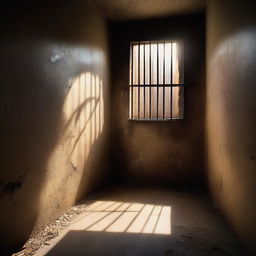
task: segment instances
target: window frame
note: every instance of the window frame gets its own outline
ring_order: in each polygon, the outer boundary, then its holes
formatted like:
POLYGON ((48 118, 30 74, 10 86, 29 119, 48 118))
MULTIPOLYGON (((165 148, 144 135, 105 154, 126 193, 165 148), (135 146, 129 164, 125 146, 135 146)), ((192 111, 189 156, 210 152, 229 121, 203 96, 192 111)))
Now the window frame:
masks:
MULTIPOLYGON (((158 121, 162 122, 177 121, 181 121, 185 119, 185 89, 186 85, 184 76, 185 62, 185 52, 184 41, 181 39, 166 39, 164 40, 155 40, 131 41, 129 44, 130 51, 129 58, 129 72, 128 95, 128 121, 149 122, 153 122, 158 121), (165 64, 165 50, 163 56, 163 83, 159 84, 159 44, 163 44, 165 49, 166 43, 171 43, 171 83, 166 85, 165 80, 166 73, 165 64), (173 83, 173 43, 182 43, 182 69, 182 73, 183 83, 173 83), (150 96, 151 94, 152 87, 157 87, 157 94, 156 98, 157 104, 157 118, 152 118, 152 114, 150 109, 150 118, 145 118, 145 90, 146 86, 150 88, 150 96), (173 97, 172 92, 174 87, 183 87, 183 93, 182 100, 183 98, 182 114, 182 118, 177 118, 173 117, 173 97), (163 118, 159 118, 159 111, 158 113, 159 105, 159 88, 163 88, 163 96, 167 87, 170 87, 170 118, 165 118, 164 110, 165 102, 165 98, 163 101, 163 118), (140 90, 138 90, 138 118, 133 118, 134 99, 133 95, 133 91, 135 87, 139 88, 144 87, 144 118, 140 116, 140 90), (151 58, 152 44, 157 44, 157 83, 151 83, 152 76, 151 74, 152 70, 151 65, 152 60, 151 58), (136 84, 133 83, 133 45, 139 45, 138 56, 138 83, 136 84), (149 77, 150 81, 149 84, 145 83, 145 47, 146 43, 150 45, 149 54, 149 77), (144 77, 144 82, 142 85, 140 82, 140 46, 144 44, 144 55, 143 59, 144 77), (131 87, 131 92, 129 91, 131 87)), ((152 103, 150 98, 149 108, 152 109, 152 103)))

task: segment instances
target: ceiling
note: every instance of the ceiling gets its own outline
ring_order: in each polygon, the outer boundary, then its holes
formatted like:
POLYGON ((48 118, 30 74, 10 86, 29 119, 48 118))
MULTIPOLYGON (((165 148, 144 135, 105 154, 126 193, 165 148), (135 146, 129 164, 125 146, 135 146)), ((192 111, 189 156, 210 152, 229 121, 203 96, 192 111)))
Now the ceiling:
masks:
POLYGON ((172 15, 185 14, 190 13, 197 12, 204 9, 206 4, 206 0, 91 0, 89 1, 102 11, 105 16, 111 19, 118 20, 140 19, 158 17, 172 15))

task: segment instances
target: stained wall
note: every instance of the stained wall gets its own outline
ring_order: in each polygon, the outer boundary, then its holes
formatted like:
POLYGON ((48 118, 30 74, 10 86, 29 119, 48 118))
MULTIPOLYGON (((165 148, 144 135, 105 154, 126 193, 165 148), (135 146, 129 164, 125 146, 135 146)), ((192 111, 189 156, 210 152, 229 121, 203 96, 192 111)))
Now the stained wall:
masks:
POLYGON ((204 54, 205 50, 204 43, 204 13, 182 16, 174 16, 170 18, 144 20, 125 22, 113 22, 110 24, 111 38, 111 85, 112 119, 112 132, 113 172, 112 176, 119 180, 127 181, 130 183, 154 183, 183 186, 199 184, 203 183, 204 175, 204 126, 205 81, 204 54), (185 76, 185 95, 184 120, 162 121, 134 121, 128 120, 129 114, 129 64, 130 42, 137 41, 162 40, 166 39, 180 39, 184 42, 185 76))
POLYGON ((10 1, 9 5, 4 6, 5 10, 1 18, 1 49, 0 68, 1 72, 0 81, 0 115, 1 125, 0 129, 1 143, 0 152, 1 156, 0 165, 0 227, 1 255, 21 244, 28 238, 31 233, 60 215, 66 209, 103 183, 107 174, 109 157, 109 98, 108 75, 108 51, 106 23, 99 12, 92 7, 81 2, 76 1, 72 3, 62 2, 53 2, 33 3, 25 1, 10 1))
POLYGON ((255 184, 256 176, 256 124, 255 120, 256 114, 255 98, 256 94, 255 70, 256 62, 256 33, 255 2, 247 0, 245 1, 228 1, 215 0, 208 3, 207 20, 207 93, 206 108, 207 160, 208 178, 211 191, 223 214, 225 215, 231 226, 240 238, 255 251, 256 233, 256 207, 255 203, 256 193, 256 188, 255 184))

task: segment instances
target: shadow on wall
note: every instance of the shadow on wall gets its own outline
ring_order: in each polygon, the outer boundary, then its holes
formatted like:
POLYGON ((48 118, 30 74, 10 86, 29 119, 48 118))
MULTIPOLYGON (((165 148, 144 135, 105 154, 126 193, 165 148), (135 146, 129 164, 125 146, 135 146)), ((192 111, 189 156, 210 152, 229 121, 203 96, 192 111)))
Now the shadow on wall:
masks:
POLYGON ((28 238, 32 231, 47 223, 59 215, 68 207, 73 204, 96 185, 95 176, 103 176, 102 172, 103 167, 99 168, 105 149, 104 138, 106 134, 104 123, 104 113, 106 92, 104 87, 106 83, 104 66, 106 61, 106 56, 103 49, 87 44, 80 47, 69 45, 57 45, 50 41, 34 40, 6 41, 3 45, 3 54, 0 61, 1 71, 1 91, 0 95, 1 113, 1 140, 0 183, 0 199, 1 255, 7 254, 9 250, 21 245, 28 238))
MULTIPOLYGON (((221 36, 213 39, 209 56, 208 72, 207 113, 207 133, 208 173, 209 184, 213 195, 232 227, 243 241, 252 251, 252 255, 256 254, 255 244, 256 240, 256 206, 250 202, 255 201, 256 191, 255 183, 256 175, 256 145, 255 143, 256 139, 255 132, 256 128, 255 115, 256 111, 255 102, 255 80, 250 78, 255 77, 256 55, 256 29, 251 26, 243 27, 243 23, 239 23, 239 29, 234 29, 230 31, 222 28, 219 32, 221 36)), ((211 26, 216 23, 211 20, 211 26)), ((229 6, 233 6, 231 1, 229 6)), ((255 25, 255 17, 253 21, 255 25)))
POLYGON ((106 115, 108 102, 107 75, 106 65, 107 61, 107 41, 105 23, 100 14, 85 2, 78 1, 72 2, 46 1, 38 3, 33 3, 29 1, 19 1, 19 6, 16 6, 17 1, 6 1, 7 9, 1 20, 0 28, 2 33, 0 66, 1 70, 0 85, 0 118, 1 122, 0 133, 1 138, 0 183, 0 254, 4 255, 24 243, 31 233, 60 215, 75 202, 102 182, 106 170, 108 127, 106 115))

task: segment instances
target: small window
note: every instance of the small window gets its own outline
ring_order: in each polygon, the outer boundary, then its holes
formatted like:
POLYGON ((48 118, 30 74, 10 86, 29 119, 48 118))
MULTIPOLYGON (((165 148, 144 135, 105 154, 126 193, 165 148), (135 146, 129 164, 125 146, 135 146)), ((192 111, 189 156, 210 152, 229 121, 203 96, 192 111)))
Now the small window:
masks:
POLYGON ((130 68, 129 91, 129 120, 146 120, 155 121, 179 119, 184 119, 184 52, 182 42, 178 41, 144 41, 142 42, 132 42, 130 45, 130 68))

